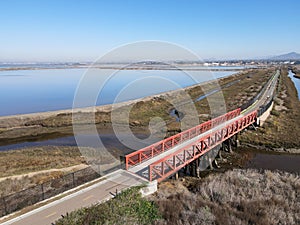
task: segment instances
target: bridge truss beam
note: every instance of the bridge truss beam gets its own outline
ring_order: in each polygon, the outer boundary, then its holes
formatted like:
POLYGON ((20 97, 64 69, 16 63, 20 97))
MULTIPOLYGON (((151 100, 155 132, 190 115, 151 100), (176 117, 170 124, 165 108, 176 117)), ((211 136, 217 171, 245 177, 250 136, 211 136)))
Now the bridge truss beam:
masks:
POLYGON ((139 150, 125 156, 126 170, 127 170, 131 167, 135 166, 144 162, 174 147, 199 135, 208 131, 214 127, 221 124, 226 122, 240 115, 241 109, 239 108, 225 114, 203 123, 197 126, 187 130, 158 142, 139 150))
POLYGON ((207 135, 201 137, 192 143, 165 157, 149 165, 148 169, 149 181, 156 180, 159 182, 165 179, 173 174, 182 168, 206 153, 223 142, 244 129, 255 122, 257 117, 257 111, 254 111, 242 117, 239 117, 235 120, 225 123, 225 125, 216 130, 211 132, 207 135))

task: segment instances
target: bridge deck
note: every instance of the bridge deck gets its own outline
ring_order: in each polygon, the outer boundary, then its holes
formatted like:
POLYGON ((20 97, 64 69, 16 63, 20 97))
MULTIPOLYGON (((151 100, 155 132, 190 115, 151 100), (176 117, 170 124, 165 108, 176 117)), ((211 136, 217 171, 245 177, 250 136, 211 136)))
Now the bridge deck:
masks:
POLYGON ((171 155, 181 149, 187 148, 192 144, 203 138, 216 131, 221 130, 226 127, 226 125, 234 122, 243 117, 243 115, 239 115, 239 116, 227 121, 224 123, 220 124, 205 132, 189 140, 183 142, 158 155, 154 156, 154 157, 135 166, 128 169, 131 172, 143 177, 147 179, 149 178, 149 169, 148 169, 150 165, 166 157, 167 156, 171 155))

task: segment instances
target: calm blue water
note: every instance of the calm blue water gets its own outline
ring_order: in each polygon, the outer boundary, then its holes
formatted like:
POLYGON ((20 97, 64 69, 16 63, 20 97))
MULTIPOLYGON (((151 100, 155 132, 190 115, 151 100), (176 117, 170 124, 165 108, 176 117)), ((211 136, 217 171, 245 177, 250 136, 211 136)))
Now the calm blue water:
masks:
MULTIPOLYGON (((74 95, 77 87, 86 69, 50 69, 46 70, 30 70, 8 71, 0 71, 0 116, 40 112, 72 108, 74 95)), ((143 97, 167 91, 185 87, 205 81, 230 75, 237 72, 229 71, 213 72, 214 78, 209 71, 189 71, 193 78, 180 71, 128 70, 123 70, 118 72, 113 76, 110 79, 101 90, 96 104, 100 105, 113 103, 121 90, 125 88, 126 93, 116 100, 118 102, 143 97)), ((113 74, 113 70, 90 69, 88 74, 93 75, 95 82, 100 82, 98 78, 104 79, 105 74, 113 74)), ((89 91, 87 87, 87 99, 89 91)))
POLYGON ((294 75, 295 74, 291 71, 289 71, 289 76, 292 80, 294 83, 298 93, 298 97, 300 101, 300 79, 299 78, 295 78, 294 75))

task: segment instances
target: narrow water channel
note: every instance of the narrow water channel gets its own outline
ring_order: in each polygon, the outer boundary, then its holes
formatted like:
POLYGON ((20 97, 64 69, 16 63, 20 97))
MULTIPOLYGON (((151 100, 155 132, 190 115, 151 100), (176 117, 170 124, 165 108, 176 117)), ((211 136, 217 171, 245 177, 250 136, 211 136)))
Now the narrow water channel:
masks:
POLYGON ((252 158, 245 164, 245 168, 265 169, 272 170, 278 170, 300 174, 300 155, 298 154, 275 154, 259 152, 253 151, 252 154, 253 152, 252 158))
POLYGON ((288 74, 289 76, 294 83, 295 86, 297 90, 299 101, 300 99, 300 78, 298 78, 294 77, 295 74, 290 70, 289 69, 288 74))
MULTIPOLYGON (((114 134, 112 130, 107 130, 106 133, 102 132, 96 139, 100 138, 101 142, 102 142, 104 147, 110 150, 118 151, 121 155, 128 154, 135 150, 142 148, 148 145, 152 144, 152 142, 149 143, 144 139, 148 137, 148 135, 144 133, 134 133, 134 137, 130 134, 123 134, 118 136, 118 137, 114 134), (131 144, 137 149, 132 149, 123 144, 122 141, 123 139, 130 140, 131 144), (136 137, 137 139, 133 138, 136 137)), ((30 141, 14 144, 0 146, 0 152, 33 147, 56 146, 69 146, 74 147, 78 146, 78 145, 74 136, 66 136, 68 137, 63 137, 52 139, 46 140, 42 140, 30 141)), ((81 135, 82 139, 80 147, 90 147, 95 148, 99 147, 99 142, 94 143, 95 138, 95 134, 87 134, 89 133, 81 135)))

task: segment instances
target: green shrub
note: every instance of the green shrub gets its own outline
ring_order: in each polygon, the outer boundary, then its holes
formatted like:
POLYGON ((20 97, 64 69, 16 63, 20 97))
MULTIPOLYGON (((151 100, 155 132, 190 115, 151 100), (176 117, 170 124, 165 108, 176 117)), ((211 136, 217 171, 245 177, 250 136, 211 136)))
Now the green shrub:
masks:
POLYGON ((134 187, 124 191, 119 194, 114 198, 108 201, 101 204, 97 204, 90 207, 80 209, 72 212, 66 215, 62 218, 55 222, 56 225, 67 225, 100 224, 123 224, 121 225, 130 224, 150 224, 156 220, 160 218, 158 208, 154 202, 149 201, 142 197, 140 191, 140 187, 134 187))

